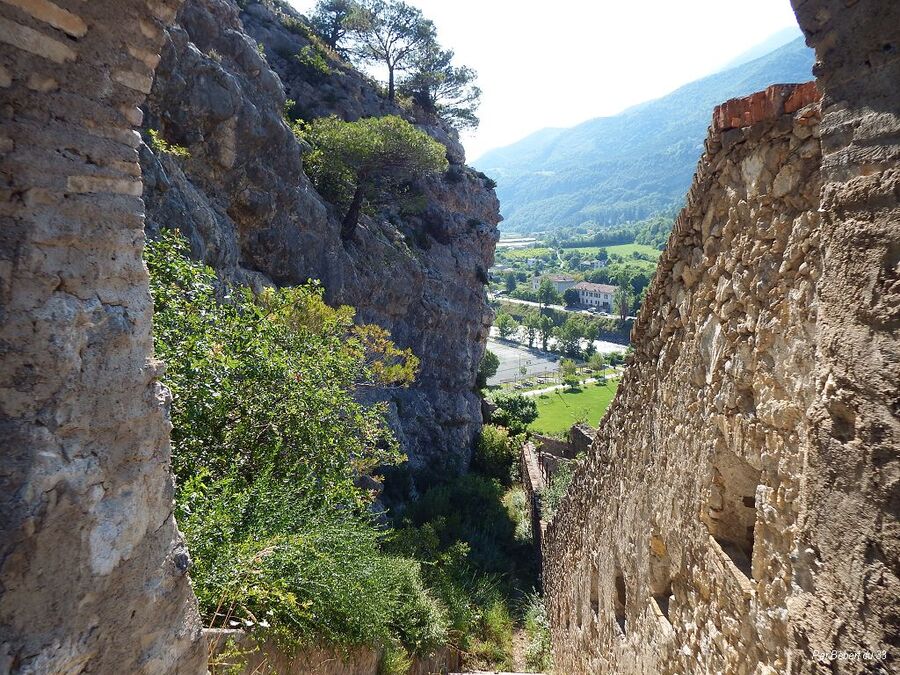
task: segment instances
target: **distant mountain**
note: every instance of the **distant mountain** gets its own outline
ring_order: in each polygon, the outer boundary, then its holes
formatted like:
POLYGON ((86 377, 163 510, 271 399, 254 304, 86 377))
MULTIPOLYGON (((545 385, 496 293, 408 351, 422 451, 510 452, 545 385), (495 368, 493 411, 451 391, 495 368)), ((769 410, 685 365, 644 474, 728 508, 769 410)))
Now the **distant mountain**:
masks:
POLYGON ((497 181, 505 230, 532 231, 549 230, 591 222, 605 227, 654 216, 680 202, 690 184, 715 105, 731 98, 747 95, 776 83, 806 82, 812 79, 813 52, 800 37, 759 58, 693 82, 662 98, 634 106, 615 116, 593 119, 569 129, 543 129, 510 146, 490 151, 472 164, 497 181))
POLYGON ((766 55, 785 45, 794 41, 799 37, 804 36, 798 25, 785 28, 775 33, 762 42, 756 45, 729 61, 721 68, 717 72, 737 67, 766 55))

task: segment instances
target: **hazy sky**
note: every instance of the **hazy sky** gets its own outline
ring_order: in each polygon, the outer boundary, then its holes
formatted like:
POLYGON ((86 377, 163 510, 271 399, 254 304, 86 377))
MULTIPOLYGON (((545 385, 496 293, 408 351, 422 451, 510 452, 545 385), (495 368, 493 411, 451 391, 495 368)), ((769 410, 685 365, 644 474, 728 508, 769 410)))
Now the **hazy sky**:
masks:
MULTIPOLYGON (((440 43, 455 50, 458 62, 476 68, 483 93, 478 131, 462 135, 470 161, 490 149, 509 144, 543 127, 575 125, 590 118, 614 114, 631 105, 662 96, 681 85, 711 73, 777 31, 797 24, 788 0, 754 0, 750 3, 730 3, 717 0, 484 0, 408 0, 436 23, 440 43)), ((289 0, 300 12, 309 12, 316 0, 289 0)))

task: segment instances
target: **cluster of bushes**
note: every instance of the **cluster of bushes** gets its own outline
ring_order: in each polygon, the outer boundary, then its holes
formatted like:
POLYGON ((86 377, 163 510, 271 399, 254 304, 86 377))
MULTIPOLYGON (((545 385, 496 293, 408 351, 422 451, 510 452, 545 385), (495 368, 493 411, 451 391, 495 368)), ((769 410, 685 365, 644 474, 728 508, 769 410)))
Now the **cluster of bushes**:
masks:
POLYGON ((449 640, 449 623, 446 610, 425 586, 420 561, 385 550, 385 533, 374 523, 370 510, 373 494, 357 486, 359 476, 403 460, 379 406, 361 406, 352 395, 357 386, 409 383, 418 365, 412 353, 395 348, 380 328, 354 327, 352 309, 327 307, 317 286, 268 290, 259 296, 220 283, 212 270, 187 258, 187 241, 171 232, 147 244, 146 253, 155 308, 154 333, 157 355, 167 363, 164 381, 172 393, 172 460, 177 482, 177 516, 193 559, 192 580, 206 625, 264 630, 267 636, 288 644, 309 644, 394 646, 394 653, 426 653, 449 640))
POLYGON ((374 495, 361 487, 360 476, 403 461, 380 406, 359 405, 352 393, 360 386, 410 383, 418 365, 410 351, 397 349, 379 327, 353 326, 353 309, 327 307, 318 286, 268 290, 259 295, 221 283, 211 269, 189 259, 187 242, 178 234, 166 233, 145 248, 155 309, 154 332, 157 355, 168 363, 164 380, 172 392, 172 440, 177 516, 193 560, 191 575, 205 624, 258 631, 286 646, 325 644, 341 648, 366 645, 385 649, 385 668, 403 672, 411 656, 428 654, 441 645, 454 645, 483 665, 510 666, 512 631, 520 600, 537 582, 537 567, 528 535, 523 496, 509 486, 520 440, 504 428, 486 427, 475 457, 476 472, 431 488, 386 525, 376 523, 370 509, 374 495))

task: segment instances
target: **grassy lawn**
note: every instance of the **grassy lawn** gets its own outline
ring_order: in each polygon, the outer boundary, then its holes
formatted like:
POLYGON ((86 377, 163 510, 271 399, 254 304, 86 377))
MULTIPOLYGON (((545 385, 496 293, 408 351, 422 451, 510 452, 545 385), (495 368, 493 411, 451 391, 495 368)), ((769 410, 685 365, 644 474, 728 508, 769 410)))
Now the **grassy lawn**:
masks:
POLYGON ((596 427, 616 392, 618 380, 608 380, 605 385, 587 384, 578 389, 565 392, 557 391, 537 397, 538 417, 530 426, 532 431, 545 434, 559 434, 565 432, 579 419, 585 419, 592 427, 596 427))
MULTIPOLYGON (((605 247, 609 254, 617 254, 627 258, 635 251, 641 253, 652 256, 655 261, 661 255, 660 251, 644 244, 628 244, 609 246, 605 247)), ((600 248, 595 246, 593 247, 580 247, 572 249, 564 249, 564 251, 574 250, 588 256, 596 256, 600 248)))
POLYGON ((497 252, 497 257, 504 257, 510 260, 525 260, 529 258, 533 258, 541 257, 550 252, 550 249, 545 247, 530 247, 532 248, 509 249, 499 249, 497 252))
POLYGON ((630 256, 633 251, 652 256, 654 259, 658 259, 662 252, 652 247, 641 244, 625 244, 606 247, 609 254, 615 253, 626 257, 630 256))

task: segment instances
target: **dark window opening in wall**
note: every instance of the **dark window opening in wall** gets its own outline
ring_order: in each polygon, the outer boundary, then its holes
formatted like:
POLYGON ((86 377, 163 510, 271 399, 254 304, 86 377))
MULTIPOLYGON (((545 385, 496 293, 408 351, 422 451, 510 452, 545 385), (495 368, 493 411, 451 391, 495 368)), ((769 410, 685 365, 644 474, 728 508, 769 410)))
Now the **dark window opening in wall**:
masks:
POLYGON ((670 558, 664 541, 660 537, 651 536, 650 544, 649 573, 650 588, 653 599, 665 619, 669 621, 670 600, 672 596, 672 588, 671 579, 672 575, 670 558))
POLYGON ((723 551, 740 571, 748 578, 752 576, 752 560, 754 541, 754 532, 757 514, 756 509, 756 490, 760 480, 760 472, 744 460, 730 452, 717 452, 714 462, 713 482, 711 486, 705 516, 705 520, 711 534, 723 551))
POLYGON ((591 591, 590 595, 591 609, 594 615, 599 615, 599 571, 595 563, 593 563, 591 571, 591 591))
POLYGON ((627 603, 625 582, 620 570, 617 567, 615 578, 615 599, 614 606, 615 618, 623 637, 626 633, 627 628, 626 615, 626 609, 627 603))
POLYGON ((579 592, 575 600, 576 606, 576 625, 579 629, 584 627, 585 620, 584 613, 584 607, 583 598, 579 592))

